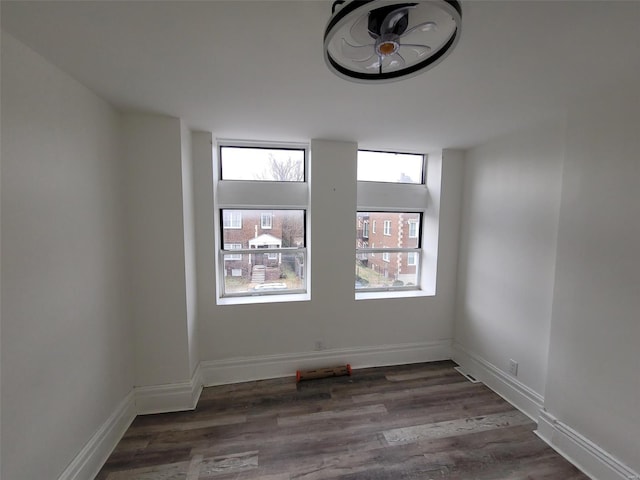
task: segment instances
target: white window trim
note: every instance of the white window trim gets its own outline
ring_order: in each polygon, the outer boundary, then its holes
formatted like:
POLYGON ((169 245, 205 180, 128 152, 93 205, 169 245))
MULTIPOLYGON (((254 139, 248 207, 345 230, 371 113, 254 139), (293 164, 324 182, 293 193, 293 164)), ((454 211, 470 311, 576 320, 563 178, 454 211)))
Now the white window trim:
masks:
MULTIPOLYGON (((432 155, 424 155, 423 184, 407 184, 361 181, 357 181, 357 212, 379 212, 420 213, 421 217, 418 233, 419 237, 418 249, 408 248, 399 250, 418 252, 416 270, 418 285, 407 287, 395 287, 387 289, 356 289, 355 294, 356 300, 435 296, 435 284, 437 268, 437 258, 439 222, 439 203, 434 202, 434 194, 436 201, 439 197, 442 177, 442 154, 438 152, 432 155), (429 245, 429 250, 424 249, 423 245, 429 245)), ((371 248, 370 255, 381 250, 371 248)), ((391 253, 399 249, 390 248, 391 253)), ((355 253, 362 253, 361 249, 355 253)))
POLYGON ((273 223, 273 214, 271 213, 261 213, 261 229, 272 229, 273 223), (266 219, 269 221, 265 222, 265 220, 266 219))
MULTIPOLYGON (((216 168, 214 168, 214 219, 216 225, 221 225, 221 212, 226 209, 253 210, 303 210, 305 214, 305 246, 295 249, 303 254, 302 264, 304 264, 304 288, 299 290, 288 290, 284 292, 249 292, 245 294, 224 294, 224 261, 221 247, 222 237, 222 228, 215 228, 216 262, 216 304, 221 305, 307 301, 311 299, 310 292, 311 265, 309 227, 310 223, 310 190, 308 181, 309 163, 309 148, 308 144, 271 143, 229 140, 218 140, 214 155, 216 168), (219 155, 221 145, 228 146, 242 146, 279 149, 286 148, 305 149, 305 182, 293 182, 220 180, 221 171, 219 155)), ((254 249, 251 253, 256 253, 254 249)))
POLYGON ((417 238, 418 236, 418 222, 414 220, 409 220, 408 223, 408 230, 409 228, 408 237, 411 238, 417 238), (414 234, 412 234, 412 227, 414 231, 414 234))
MULTIPOLYGON (((225 255, 224 253, 224 261, 233 261, 242 260, 242 254, 233 253, 233 254, 226 253, 225 255)), ((242 244, 240 243, 227 243, 225 244, 224 245, 224 250, 237 250, 242 249, 242 244)))
POLYGON ((227 210, 229 213, 229 221, 227 225, 223 217, 223 229, 242 229, 242 215, 240 211, 234 210, 227 210))
POLYGON ((418 252, 407 252, 407 266, 417 266, 417 261, 415 260, 419 257, 418 252))
POLYGON ((391 223, 393 223, 389 220, 384 220, 383 227, 383 235, 386 236, 391 236, 391 223))

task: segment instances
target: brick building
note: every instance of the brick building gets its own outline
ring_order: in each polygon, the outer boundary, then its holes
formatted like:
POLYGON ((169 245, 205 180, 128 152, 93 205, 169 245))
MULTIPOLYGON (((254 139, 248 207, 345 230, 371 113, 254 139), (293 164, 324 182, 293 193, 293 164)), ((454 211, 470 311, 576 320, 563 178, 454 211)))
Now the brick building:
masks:
MULTIPOLYGON (((300 210, 246 210, 224 209, 222 215, 223 246, 225 250, 254 249, 271 249, 285 247, 297 247, 304 246, 304 212, 300 210)), ((293 253, 282 253, 273 251, 247 254, 224 254, 224 272, 225 276, 249 278, 251 282, 257 284, 276 281, 290 274, 294 274, 301 278, 304 274, 304 266, 301 262, 301 257, 293 253)))
MULTIPOLYGON (((420 213, 392 212, 357 212, 356 248, 374 248, 378 249, 395 248, 416 248, 420 245, 419 241, 420 227, 420 213)), ((405 283, 415 281, 418 260, 416 252, 372 252, 359 254, 357 260, 362 267, 370 269, 386 279, 405 283)))

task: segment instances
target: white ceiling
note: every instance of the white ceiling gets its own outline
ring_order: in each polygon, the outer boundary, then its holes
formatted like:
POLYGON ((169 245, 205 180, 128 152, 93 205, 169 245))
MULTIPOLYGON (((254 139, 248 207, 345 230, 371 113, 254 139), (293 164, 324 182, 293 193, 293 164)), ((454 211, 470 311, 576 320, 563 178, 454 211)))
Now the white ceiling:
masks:
POLYGON ((640 79, 640 1, 463 1, 462 37, 455 51, 436 68, 411 79, 384 85, 352 84, 333 75, 324 64, 322 46, 323 32, 331 10, 332 1, 152 1, 130 2, 107 1, 35 2, 1 1, 2 27, 119 108, 149 111, 182 117, 190 127, 209 130, 221 138, 294 141, 322 138, 352 140, 364 147, 426 152, 436 148, 469 147, 506 132, 561 115, 571 97, 582 96, 619 80, 640 79))

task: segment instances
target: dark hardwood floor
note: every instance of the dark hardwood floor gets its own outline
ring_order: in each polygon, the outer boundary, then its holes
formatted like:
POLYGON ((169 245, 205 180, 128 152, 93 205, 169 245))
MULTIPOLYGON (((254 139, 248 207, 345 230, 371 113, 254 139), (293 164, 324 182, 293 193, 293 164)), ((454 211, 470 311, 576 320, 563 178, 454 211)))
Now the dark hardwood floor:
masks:
POLYGON ((334 479, 351 480, 449 479, 504 480, 544 479, 589 480, 533 434, 536 424, 482 384, 474 384, 455 371, 453 362, 433 363, 355 370, 351 377, 340 377, 296 383, 294 377, 205 388, 195 411, 137 417, 97 477, 101 480, 250 480, 334 479))

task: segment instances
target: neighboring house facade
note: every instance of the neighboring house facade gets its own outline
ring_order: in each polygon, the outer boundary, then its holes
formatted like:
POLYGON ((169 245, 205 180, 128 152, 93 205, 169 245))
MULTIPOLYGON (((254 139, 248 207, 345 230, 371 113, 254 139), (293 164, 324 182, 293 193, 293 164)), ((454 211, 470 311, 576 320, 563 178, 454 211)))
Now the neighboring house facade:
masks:
MULTIPOLYGON (((304 234, 303 225, 296 216, 296 211, 289 212, 281 210, 247 210, 225 209, 222 213, 223 249, 228 250, 251 249, 271 249, 285 247, 298 247, 304 245, 304 234)), ((253 254, 224 254, 224 276, 242 277, 250 278, 253 283, 261 283, 278 279, 288 270, 302 276, 302 268, 297 256, 274 252, 257 252, 253 254)))
MULTIPOLYGON (((414 248, 419 246, 420 222, 420 213, 393 212, 357 212, 356 248, 414 248)), ((381 252, 358 255, 358 260, 363 266, 371 269, 385 278, 405 282, 414 280, 419 259, 416 253, 406 252, 393 252, 389 253, 381 252)))

